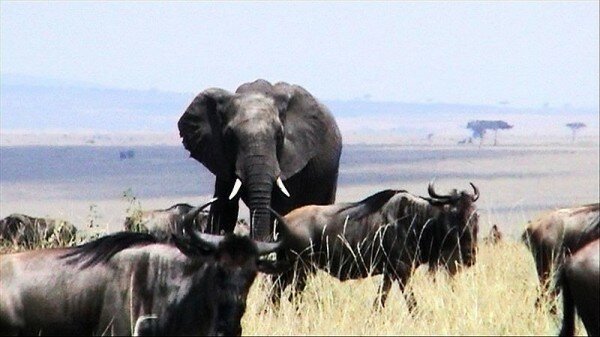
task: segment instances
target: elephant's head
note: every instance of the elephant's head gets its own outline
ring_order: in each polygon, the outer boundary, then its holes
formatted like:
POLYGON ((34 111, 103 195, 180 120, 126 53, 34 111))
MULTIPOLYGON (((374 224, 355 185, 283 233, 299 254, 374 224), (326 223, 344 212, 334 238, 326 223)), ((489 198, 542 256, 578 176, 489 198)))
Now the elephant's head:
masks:
POLYGON ((234 94, 219 88, 208 89, 198 94, 177 123, 185 148, 190 152, 192 157, 204 164, 219 180, 228 182, 232 189, 219 198, 228 198, 237 204, 240 191, 251 213, 251 229, 254 238, 263 239, 270 237, 269 209, 272 193, 282 193, 290 197, 283 181, 300 171, 317 153, 322 146, 322 136, 330 131, 327 123, 321 116, 323 107, 310 94, 300 87, 279 83, 274 86, 262 79, 240 86, 234 94), (279 192, 273 192, 274 186, 278 186, 279 192))

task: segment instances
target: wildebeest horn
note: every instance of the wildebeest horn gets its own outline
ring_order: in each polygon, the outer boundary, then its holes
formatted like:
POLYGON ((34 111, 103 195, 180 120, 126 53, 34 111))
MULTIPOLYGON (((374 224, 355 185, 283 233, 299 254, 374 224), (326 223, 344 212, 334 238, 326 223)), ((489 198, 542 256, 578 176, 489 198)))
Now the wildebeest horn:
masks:
POLYGON ((286 227, 284 228, 288 228, 288 227, 286 222, 281 215, 270 207, 267 208, 271 211, 271 212, 282 225, 286 227))
POLYGON ((472 198, 473 203, 474 202, 477 201, 480 195, 479 190, 471 181, 470 184, 473 188, 474 190, 474 194, 472 198))
POLYGON ((231 192, 229 196, 229 200, 231 200, 236 197, 236 196, 239 192, 240 188, 241 188, 242 184, 241 180, 238 177, 235 182, 231 192))
POLYGON ((437 194, 434 189, 434 180, 430 181, 428 187, 428 191, 429 195, 433 198, 440 199, 447 199, 450 197, 448 196, 442 196, 437 194))
POLYGON ((255 241, 256 245, 257 245, 258 255, 260 256, 268 254, 276 251, 280 249, 281 247, 281 240, 271 243, 267 242, 255 241))
POLYGON ((201 245, 207 248, 211 251, 213 251, 217 249, 220 243, 224 238, 224 236, 205 233, 201 233, 195 230, 193 232, 189 232, 194 240, 201 245))
POLYGON ((195 208, 191 210, 186 214, 184 216, 182 220, 182 225, 186 233, 188 233, 192 238, 202 242, 209 241, 211 240, 204 240, 200 238, 200 234, 193 226, 194 220, 199 213, 219 198, 214 198, 210 200, 210 201, 203 205, 195 208))

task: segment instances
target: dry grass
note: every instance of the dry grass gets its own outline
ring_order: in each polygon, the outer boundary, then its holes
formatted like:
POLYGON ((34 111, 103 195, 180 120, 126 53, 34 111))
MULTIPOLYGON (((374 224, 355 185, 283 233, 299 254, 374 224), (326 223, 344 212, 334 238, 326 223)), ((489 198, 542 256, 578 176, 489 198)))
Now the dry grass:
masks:
MULTIPOLYGON (((244 335, 449 335, 556 335, 560 327, 562 315, 554 316, 548 312, 549 303, 537 310, 534 305, 538 290, 538 282, 531 254, 523 244, 514 242, 505 242, 498 245, 480 245, 477 264, 452 278, 444 272, 437 272, 434 280, 424 267, 418 269, 410 284, 413 288, 418 302, 418 310, 414 317, 409 314, 402 296, 396 285, 391 292, 386 307, 378 311, 373 306, 381 276, 361 280, 342 282, 321 272, 310 279, 301 300, 297 298, 290 302, 284 299, 278 312, 271 307, 268 298, 270 280, 265 277, 258 278, 248 298, 248 307, 243 320, 244 335)), ((586 334, 579 321, 578 334, 586 334)), ((291 293, 287 288, 284 298, 291 293)))

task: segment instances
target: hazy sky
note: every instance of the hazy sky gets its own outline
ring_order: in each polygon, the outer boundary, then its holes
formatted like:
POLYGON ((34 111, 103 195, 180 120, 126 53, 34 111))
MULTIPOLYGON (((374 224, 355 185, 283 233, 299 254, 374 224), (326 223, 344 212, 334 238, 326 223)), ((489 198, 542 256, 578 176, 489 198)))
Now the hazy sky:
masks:
POLYGON ((553 106, 597 107, 599 103, 599 2, 437 2, 417 3, 403 2, 225 2, 64 2, 22 3, 1 1, 1 72, 89 82, 121 88, 150 89, 196 93, 208 87, 220 87, 233 91, 239 84, 259 78, 300 84, 322 99, 350 99, 370 95, 372 100, 490 104, 507 101, 513 106, 539 107, 546 102, 553 106))

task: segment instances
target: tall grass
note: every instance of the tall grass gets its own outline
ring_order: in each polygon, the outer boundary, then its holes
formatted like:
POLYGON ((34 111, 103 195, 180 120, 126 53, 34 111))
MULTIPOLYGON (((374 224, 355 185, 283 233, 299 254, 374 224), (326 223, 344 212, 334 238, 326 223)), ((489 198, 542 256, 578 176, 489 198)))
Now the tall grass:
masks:
MULTIPOLYGON (((418 304, 418 309, 414 315, 409 314, 402 295, 396 285, 391 291, 385 308, 377 309, 373 305, 382 276, 360 280, 341 282, 321 271, 309 278, 307 286, 301 298, 294 298, 291 302, 286 300, 291 290, 287 288, 278 311, 269 302, 270 280, 266 277, 258 278, 248 297, 248 307, 242 323, 245 335, 444 335, 556 335, 560 329, 561 315, 554 316, 549 312, 550 302, 537 309, 534 304, 538 293, 538 282, 531 254, 523 244, 515 242, 503 242, 497 245, 480 245, 476 264, 451 278, 445 271, 438 272, 432 277, 424 266, 418 269, 408 285, 413 288, 418 304)), ((585 331, 579 321, 577 333, 585 335, 585 331)))

